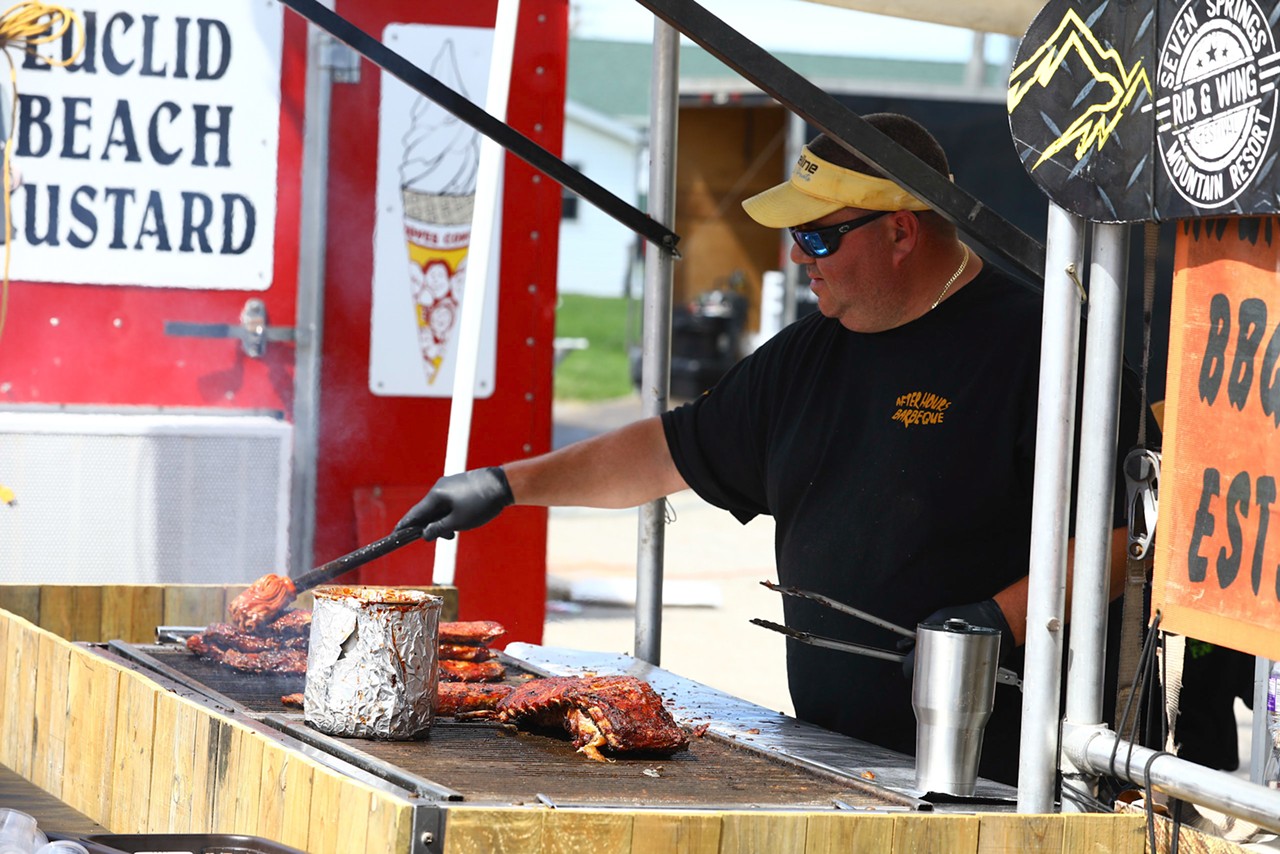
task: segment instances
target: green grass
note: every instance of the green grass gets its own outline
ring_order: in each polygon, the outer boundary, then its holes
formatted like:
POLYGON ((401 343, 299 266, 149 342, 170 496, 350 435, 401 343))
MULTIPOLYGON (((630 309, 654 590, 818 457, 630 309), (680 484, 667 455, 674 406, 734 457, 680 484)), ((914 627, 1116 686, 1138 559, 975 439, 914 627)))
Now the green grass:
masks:
MULTIPOLYGON (((554 371, 554 397, 559 400, 602 400, 625 396, 633 392, 629 376, 627 325, 627 299, 563 294, 556 314, 556 337, 584 338, 589 341, 588 349, 570 352, 554 371)), ((635 301, 631 309, 638 316, 640 309, 639 301, 635 301)))

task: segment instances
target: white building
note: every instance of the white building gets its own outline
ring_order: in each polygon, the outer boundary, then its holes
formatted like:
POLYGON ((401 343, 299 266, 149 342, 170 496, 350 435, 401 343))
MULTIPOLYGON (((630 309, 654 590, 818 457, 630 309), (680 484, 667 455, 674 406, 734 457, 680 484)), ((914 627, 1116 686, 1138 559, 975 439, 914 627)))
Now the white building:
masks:
MULTIPOLYGON (((594 206, 565 191, 561 226, 558 268, 558 288, 560 292, 608 297, 623 297, 636 249, 636 242, 628 228, 594 206)), ((562 159, 629 204, 636 205, 641 197, 639 184, 644 146, 644 132, 632 125, 574 101, 567 101, 565 108, 565 127, 562 159)), ((638 296, 642 285, 638 280, 631 283, 632 293, 638 296)))

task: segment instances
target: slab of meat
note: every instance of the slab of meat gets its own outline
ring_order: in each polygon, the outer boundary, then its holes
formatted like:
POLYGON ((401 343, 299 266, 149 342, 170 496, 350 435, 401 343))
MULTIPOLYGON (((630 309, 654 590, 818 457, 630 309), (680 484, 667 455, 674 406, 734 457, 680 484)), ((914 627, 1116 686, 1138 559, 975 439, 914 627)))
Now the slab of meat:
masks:
POLYGON ((267 624, 261 626, 256 630, 256 634, 268 637, 276 637, 284 639, 297 638, 309 638, 312 619, 312 612, 307 609, 292 609, 286 611, 267 624))
POLYGON ((470 661, 440 660, 439 665, 439 677, 441 681, 462 682, 493 682, 500 681, 505 675, 505 669, 499 661, 470 661))
POLYGON ((197 634, 188 638, 187 646, 192 652, 243 672, 283 674, 306 674, 307 654, 306 649, 291 649, 281 648, 269 649, 259 652, 243 652, 236 649, 220 647, 206 642, 203 636, 197 634))
POLYGON ((258 579, 228 604, 228 611, 232 622, 243 631, 252 632, 260 626, 270 621, 296 598, 296 590, 291 579, 275 574, 267 574, 258 579))
POLYGON ((460 622, 440 622, 438 641, 443 644, 486 645, 505 634, 505 627, 500 623, 493 621, 464 621, 460 622))
POLYGON ((532 680, 519 687, 498 703, 497 714, 499 720, 518 723, 522 721, 543 726, 559 723, 571 734, 575 747, 591 759, 606 761, 599 749, 606 748, 613 752, 640 751, 670 753, 687 748, 688 738, 664 706, 661 698, 646 682, 630 676, 608 676, 604 677, 556 677, 532 680))
POLYGON ((298 708, 304 708, 304 693, 293 693, 281 696, 281 703, 287 707, 298 708))
POLYGON ((438 686, 435 712, 441 716, 449 716, 494 710, 498 702, 514 690, 514 686, 502 684, 453 682, 441 682, 438 686))
POLYGON ((215 623, 208 626, 202 634, 203 642, 216 647, 254 653, 275 649, 307 649, 309 636, 295 635, 287 637, 244 633, 228 623, 215 623))
POLYGON ((488 647, 449 643, 439 643, 439 660, 468 661, 486 661, 496 657, 496 652, 488 647))

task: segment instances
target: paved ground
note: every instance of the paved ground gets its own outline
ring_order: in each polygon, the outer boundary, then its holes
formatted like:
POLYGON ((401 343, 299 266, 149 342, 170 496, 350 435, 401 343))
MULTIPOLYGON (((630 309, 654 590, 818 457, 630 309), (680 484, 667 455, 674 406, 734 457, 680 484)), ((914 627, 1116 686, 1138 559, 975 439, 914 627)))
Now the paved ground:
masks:
MULTIPOLYGON (((662 618, 662 667, 778 711, 792 713, 786 686, 783 637, 748 623, 754 616, 781 623, 781 598, 758 584, 765 579, 775 580, 772 518, 758 518, 746 526, 687 491, 669 499, 676 520, 667 527, 664 569, 666 604, 662 618), (708 603, 704 605, 672 605, 674 601, 708 603)), ((554 598, 549 604, 544 644, 580 649, 631 653, 634 649, 634 598, 638 512, 559 508, 551 510, 548 549, 549 584, 554 598), (589 604, 564 600, 571 592, 584 596, 594 591, 599 598, 627 600, 625 604, 589 604)), ((556 404, 554 442, 557 447, 634 420, 642 414, 639 397, 597 404, 556 404)), ((1240 776, 1248 777, 1250 722, 1248 709, 1236 701, 1242 755, 1240 776)))

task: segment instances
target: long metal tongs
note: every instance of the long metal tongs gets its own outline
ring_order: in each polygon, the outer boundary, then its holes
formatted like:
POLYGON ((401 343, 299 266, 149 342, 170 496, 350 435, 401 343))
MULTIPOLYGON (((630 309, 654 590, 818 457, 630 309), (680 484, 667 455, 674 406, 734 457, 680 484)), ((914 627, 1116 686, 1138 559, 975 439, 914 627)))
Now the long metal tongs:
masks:
MULTIPOLYGON (((805 632, 758 618, 752 618, 751 623, 785 635, 806 644, 857 654, 889 661, 902 662, 908 653, 891 651, 805 632)), ((782 586, 766 580, 760 582, 762 586, 781 594, 811 600, 837 611, 845 613, 915 641, 918 633, 818 593, 794 587, 782 586)), ((1021 681, 1014 670, 1000 666, 997 670, 996 682, 1021 688, 1021 681)))

